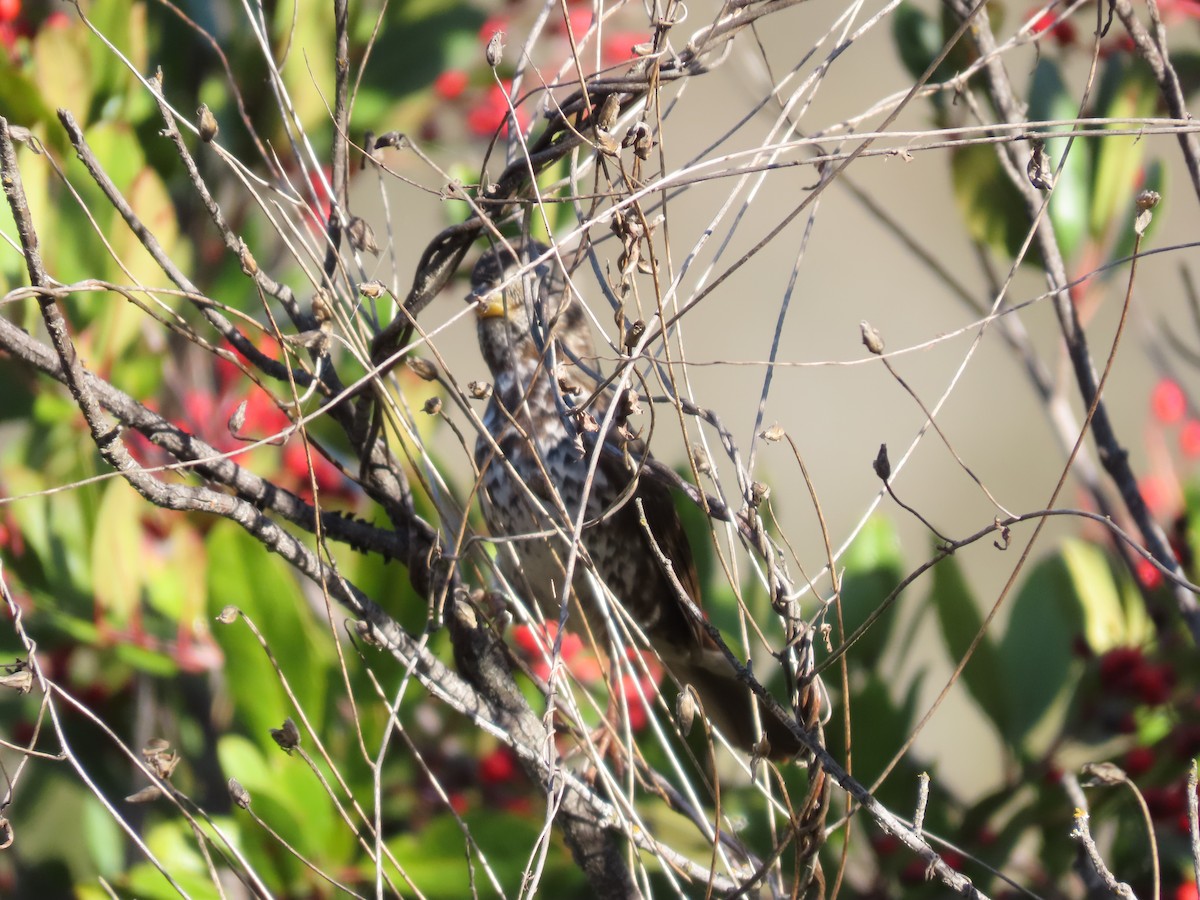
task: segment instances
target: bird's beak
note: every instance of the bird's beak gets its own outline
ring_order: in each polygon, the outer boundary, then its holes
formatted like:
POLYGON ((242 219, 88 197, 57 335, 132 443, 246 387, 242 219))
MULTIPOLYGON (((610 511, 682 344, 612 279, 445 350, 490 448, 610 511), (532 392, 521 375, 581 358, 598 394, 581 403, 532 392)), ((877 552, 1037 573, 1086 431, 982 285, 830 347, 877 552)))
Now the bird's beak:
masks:
POLYGON ((503 317, 507 314, 504 292, 496 290, 485 294, 474 294, 469 298, 475 303, 477 318, 483 319, 503 317))

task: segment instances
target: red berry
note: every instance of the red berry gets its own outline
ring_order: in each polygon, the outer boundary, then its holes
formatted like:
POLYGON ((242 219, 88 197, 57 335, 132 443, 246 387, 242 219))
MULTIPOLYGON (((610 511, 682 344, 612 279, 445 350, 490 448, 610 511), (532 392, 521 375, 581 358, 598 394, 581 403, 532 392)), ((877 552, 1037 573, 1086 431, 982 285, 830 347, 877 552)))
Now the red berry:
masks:
POLYGON ((1111 690, 1127 690, 1133 683, 1135 674, 1143 667, 1144 659, 1141 650, 1134 647, 1117 647, 1108 651, 1099 660, 1099 676, 1102 687, 1111 690))
POLYGON ((1186 804, 1186 799, 1180 785, 1173 786, 1145 788, 1142 793, 1152 817, 1157 820, 1172 819, 1185 812, 1186 804))
POLYGON ((926 881, 927 864, 922 859, 914 859, 907 863, 900 873, 899 878, 902 884, 909 886, 914 886, 922 884, 926 881))
POLYGON ((21 0, 0 0, 0 22, 12 22, 21 14, 21 0))
POLYGON ((892 855, 900 849, 901 843, 898 837, 892 834, 879 834, 872 837, 871 844, 877 855, 882 858, 892 855))
POLYGON ((1130 777, 1139 777, 1151 769, 1155 761, 1155 753, 1150 747, 1135 747, 1128 752, 1124 758, 1122 767, 1130 777))
POLYGON ((1169 666, 1144 665, 1134 673, 1133 688, 1136 695, 1145 705, 1156 706, 1166 703, 1170 698, 1171 692, 1175 682, 1174 672, 1169 666))
POLYGON ((1164 377, 1160 379, 1153 389, 1151 399, 1151 409, 1155 418, 1161 423, 1167 425, 1176 424, 1182 420, 1187 410, 1187 399, 1180 385, 1171 378, 1164 377))

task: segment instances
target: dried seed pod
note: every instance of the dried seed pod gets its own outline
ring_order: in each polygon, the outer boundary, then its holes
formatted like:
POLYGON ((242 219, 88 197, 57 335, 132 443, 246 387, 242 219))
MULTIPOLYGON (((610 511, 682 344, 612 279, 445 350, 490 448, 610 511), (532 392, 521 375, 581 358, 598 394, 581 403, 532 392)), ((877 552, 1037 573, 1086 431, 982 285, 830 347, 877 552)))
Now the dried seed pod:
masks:
POLYGON ((134 793, 125 797, 123 801, 133 804, 142 804, 152 802, 164 796, 163 791, 156 785, 149 785, 134 793))
POLYGON ((473 399, 482 400, 486 400, 490 398, 494 389, 490 383, 476 380, 472 381, 468 384, 468 391, 473 399))
POLYGON ((280 748, 289 753, 300 745, 300 733, 293 719, 289 717, 284 720, 282 727, 278 729, 269 729, 272 738, 280 748))
POLYGON ((630 324, 626 330, 624 338, 624 346, 627 353, 632 353, 634 349, 646 332, 646 326, 644 322, 639 319, 630 324))
POLYGON ((1054 184, 1054 178, 1052 161, 1046 152, 1044 141, 1034 137, 1031 141, 1031 154, 1027 167, 1027 175, 1032 185, 1040 190, 1050 190, 1054 184))
POLYGON ((751 483, 750 498, 750 505, 757 509, 765 500, 769 499, 771 491, 769 485, 762 482, 755 481, 751 483))
POLYGON ((885 482, 890 478, 891 468, 886 443, 880 445, 879 450, 873 464, 874 471, 879 478, 885 482))
POLYGON ((33 680, 31 671, 23 667, 19 667, 17 670, 0 676, 0 686, 10 688, 21 694, 25 694, 31 692, 33 680))
POLYGON ((197 110, 199 136, 203 142, 210 143, 217 137, 219 130, 219 126, 215 117, 207 105, 202 103, 197 110))
POLYGON ((248 401, 243 399, 228 420, 228 430, 233 436, 238 436, 245 424, 248 401))
POLYGON ((362 295, 370 299, 376 299, 386 293, 386 288, 381 282, 377 281, 361 282, 358 287, 358 292, 362 295))
POLYGON ((259 270, 257 262, 253 255, 247 246, 243 243, 240 249, 240 260, 242 271, 248 276, 253 277, 257 274, 259 270))
POLYGON ((1088 778, 1087 782, 1083 782, 1084 786, 1109 785, 1115 785, 1124 783, 1129 780, 1127 773, 1113 762, 1100 762, 1098 763, 1085 763, 1081 769, 1081 774, 1088 778))
POLYGON ((498 31, 493 34, 488 43, 485 50, 485 59, 489 67, 494 69, 502 63, 504 46, 502 32, 498 31))
POLYGON ((409 369, 420 378, 424 381, 429 382, 437 380, 437 369, 434 364, 423 358, 419 357, 410 357, 406 362, 409 369))
POLYGON ((863 344, 867 347, 868 351, 874 355, 881 355, 884 349, 884 343, 882 338, 878 331, 865 320, 860 322, 860 327, 863 344))
POLYGON ((782 439, 786 434, 785 430, 777 422, 765 429, 758 435, 764 440, 773 443, 782 439))
POLYGON ((620 103, 619 96, 615 93, 606 95, 597 118, 596 127, 605 131, 610 131, 616 123, 620 110, 620 103))
POLYGON ((233 803, 239 807, 245 809, 249 808, 251 801, 249 792, 234 778, 230 778, 227 784, 230 797, 233 803))
POLYGON ((615 138, 608 132, 603 130, 597 129, 595 137, 596 146, 603 155, 610 157, 615 157, 619 155, 620 147, 615 138))
POLYGON ((378 256, 379 250, 373 231, 367 222, 359 216, 352 216, 347 229, 347 235, 354 250, 367 252, 378 256))
POLYGON ((694 688, 688 683, 676 698, 675 717, 681 734, 686 737, 691 732, 698 709, 699 703, 694 688))
POLYGON ((313 316, 321 325, 331 321, 333 317, 333 310, 329 292, 323 286, 314 293, 311 304, 313 316))
POLYGON ((1138 211, 1135 217, 1134 230, 1139 237, 1144 234, 1152 219, 1152 210, 1157 206, 1161 199, 1161 195, 1155 191, 1146 189, 1140 192, 1134 201, 1138 211))
POLYGON ((440 413, 442 406, 442 399, 436 395, 427 399, 423 406, 423 410, 426 414, 433 415, 440 413))
POLYGON ((231 624, 237 619, 240 613, 239 608, 233 605, 227 605, 222 610, 220 614, 216 617, 217 621, 223 624, 231 624))
POLYGON ((654 144, 648 128, 644 127, 635 138, 634 145, 634 154, 639 160, 646 161, 649 159, 651 150, 654 144))

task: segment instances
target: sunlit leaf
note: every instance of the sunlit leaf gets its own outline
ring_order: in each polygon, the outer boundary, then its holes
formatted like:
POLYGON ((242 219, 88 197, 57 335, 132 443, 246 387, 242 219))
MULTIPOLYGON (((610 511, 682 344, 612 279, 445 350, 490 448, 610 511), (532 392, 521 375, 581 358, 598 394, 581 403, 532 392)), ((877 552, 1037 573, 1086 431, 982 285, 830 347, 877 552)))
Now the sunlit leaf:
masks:
POLYGON ((92 549, 92 570, 95 576, 93 588, 99 615, 117 630, 125 627, 140 605, 143 582, 142 528, 140 515, 145 501, 123 480, 109 482, 103 493, 92 549))
MULTIPOLYGON (((1087 232, 1091 197, 1090 186, 1091 162, 1088 142, 1081 140, 1069 141, 1065 137, 1045 140, 1045 148, 1055 177, 1048 211, 1063 255, 1069 262, 1078 250, 1087 232)), ((1070 94, 1063 79, 1058 63, 1043 55, 1035 67, 1029 93, 1029 119, 1037 121, 1076 119, 1078 113, 1078 99, 1070 94)), ((1071 131, 1070 124, 1052 127, 1048 132, 1071 131)))
MULTIPOLYGON (((1093 195, 1090 228, 1093 238, 1101 240, 1115 227, 1122 227, 1115 217, 1118 211, 1129 204, 1135 191, 1147 144, 1138 135, 1120 136, 1103 136, 1097 141, 1096 160, 1092 188, 1093 195)), ((1114 54, 1106 64, 1102 97, 1108 101, 1099 108, 1099 116, 1112 119, 1136 119, 1154 115, 1158 95, 1156 86, 1144 63, 1126 54, 1114 54)), ((1104 126, 1110 130, 1129 130, 1128 122, 1104 126)))
MULTIPOLYGON (((1030 219, 1024 202, 997 159, 995 149, 986 145, 974 144, 954 149, 951 156, 951 171, 955 200, 970 237, 1009 258, 1016 256, 1029 230, 1030 219)), ((1035 265, 1039 258, 1035 252, 1036 246, 1032 244, 1023 261, 1035 265)))

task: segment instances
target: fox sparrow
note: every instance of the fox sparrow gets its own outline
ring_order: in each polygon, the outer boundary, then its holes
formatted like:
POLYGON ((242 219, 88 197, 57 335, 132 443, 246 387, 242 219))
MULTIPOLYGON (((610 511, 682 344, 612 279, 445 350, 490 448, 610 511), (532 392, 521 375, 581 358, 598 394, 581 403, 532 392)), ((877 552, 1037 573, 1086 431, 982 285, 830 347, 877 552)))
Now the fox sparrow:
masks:
MULTIPOLYGON (((581 504, 587 503, 579 556, 575 565, 568 627, 582 630, 580 612, 598 641, 607 633, 606 618, 586 574, 587 560, 679 684, 694 687, 710 720, 739 748, 752 752, 757 738, 751 697, 711 638, 683 605, 650 540, 669 561, 677 581, 699 607, 699 586, 690 547, 667 487, 636 473, 647 452, 639 441, 608 436, 589 485, 590 455, 581 437, 586 415, 600 422, 611 400, 608 393, 598 393, 586 412, 575 407, 591 398, 598 384, 588 371, 596 362, 589 328, 579 303, 571 301, 553 259, 529 266, 548 249, 535 241, 496 247, 484 255, 473 270, 471 299, 477 302, 479 345, 494 379, 493 393, 483 420, 487 431, 476 443, 476 460, 481 472, 482 508, 493 538, 503 539, 499 565, 514 589, 538 604, 549 619, 558 620, 570 546, 581 504), (521 275, 501 290, 501 284, 520 271, 521 275)), ((774 758, 790 756, 802 748, 784 723, 760 707, 760 720, 774 758)))

